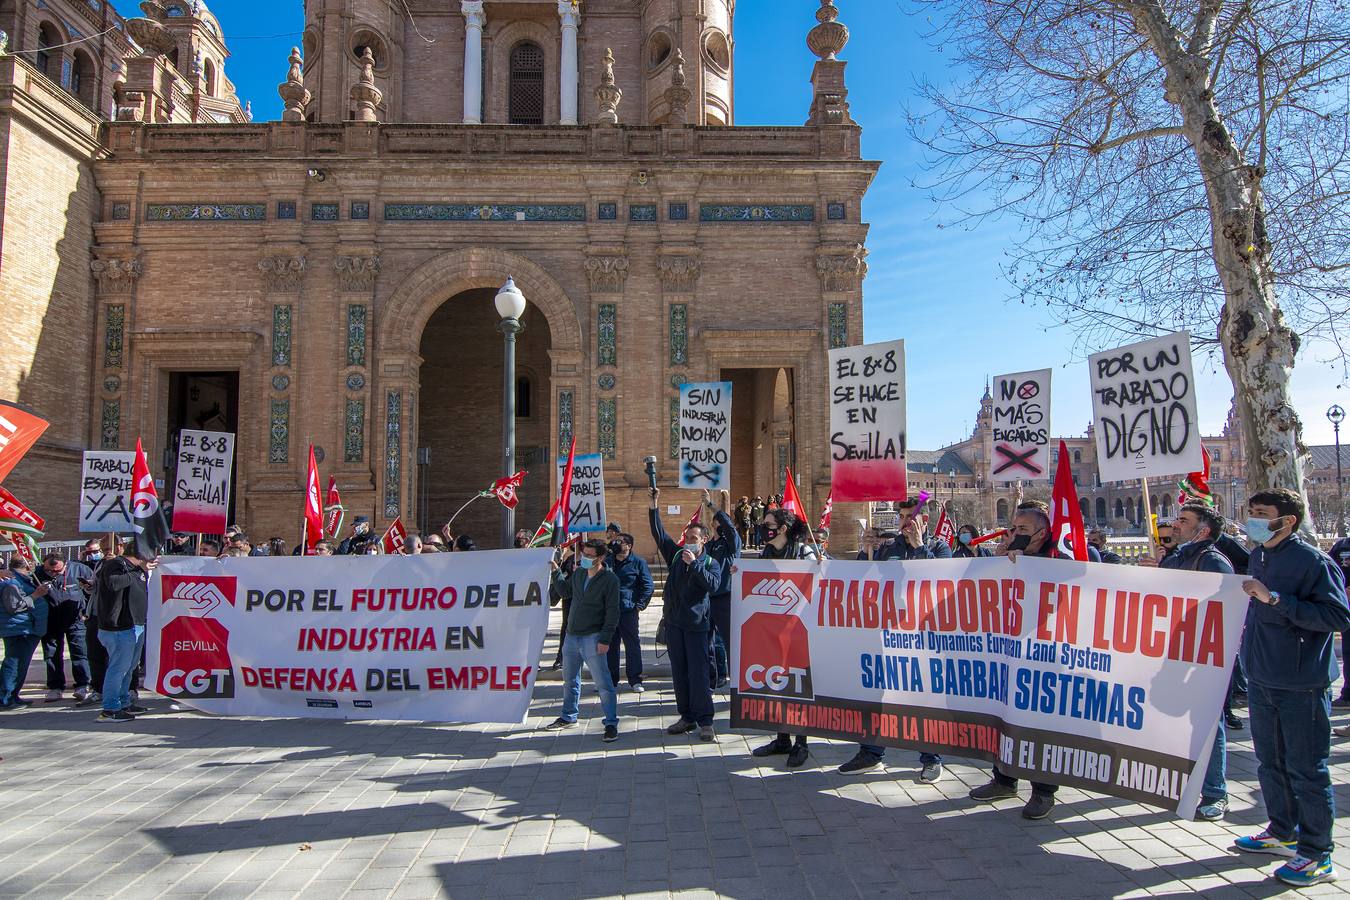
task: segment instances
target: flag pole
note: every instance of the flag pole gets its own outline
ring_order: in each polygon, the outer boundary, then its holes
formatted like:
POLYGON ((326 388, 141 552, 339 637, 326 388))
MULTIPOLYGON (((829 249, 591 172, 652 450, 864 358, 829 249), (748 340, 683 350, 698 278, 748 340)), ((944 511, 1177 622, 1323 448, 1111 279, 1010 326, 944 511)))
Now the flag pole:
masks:
POLYGON ((1149 546, 1150 556, 1157 558, 1157 547, 1155 541, 1156 532, 1154 524, 1148 481, 1147 477, 1141 477, 1142 499, 1144 507, 1144 525, 1149 546))
POLYGON ((480 492, 472 497, 459 508, 450 518, 443 527, 449 527, 460 514, 470 505, 477 500, 489 495, 489 492, 480 492))

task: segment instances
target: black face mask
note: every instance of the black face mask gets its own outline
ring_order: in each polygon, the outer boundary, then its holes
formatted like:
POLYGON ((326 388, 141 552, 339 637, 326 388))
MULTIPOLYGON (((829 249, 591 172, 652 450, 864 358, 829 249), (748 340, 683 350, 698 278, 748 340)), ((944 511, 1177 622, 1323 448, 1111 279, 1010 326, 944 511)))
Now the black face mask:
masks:
POLYGON ((775 528, 765 528, 764 531, 765 537, 769 540, 775 539, 779 533, 779 529, 775 528))
POLYGON ((1011 551, 1024 551, 1029 545, 1031 541, 1031 537, 1027 535, 1017 535, 1010 543, 1007 549, 1011 551))
POLYGON ((609 551, 616 556, 621 554, 624 545, 620 542, 616 541, 608 544, 609 551))

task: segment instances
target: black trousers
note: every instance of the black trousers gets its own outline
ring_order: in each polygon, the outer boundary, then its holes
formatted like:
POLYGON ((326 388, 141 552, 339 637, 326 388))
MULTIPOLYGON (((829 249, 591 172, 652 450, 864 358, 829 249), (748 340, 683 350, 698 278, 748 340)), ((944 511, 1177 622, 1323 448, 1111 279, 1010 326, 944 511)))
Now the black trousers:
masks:
POLYGON ((101 692, 106 674, 108 662, 107 652, 98 636, 99 632, 96 618, 90 617, 85 621, 86 633, 86 645, 89 668, 90 683, 95 691, 101 692))
POLYGON ((711 686, 708 680, 707 655, 708 635, 706 630, 687 630, 671 624, 668 619, 666 630, 667 642, 678 711, 683 720, 705 726, 713 724, 714 708, 711 686))
MULTIPOLYGON (((995 766, 993 773, 993 780, 1002 785, 1015 789, 1018 785, 1018 779, 1004 774, 995 766)), ((1033 782, 1032 789, 1034 795, 1043 795, 1053 797, 1057 791, 1058 785, 1033 782)))
POLYGON ((639 627, 640 611, 633 607, 632 609, 621 609, 618 626, 614 635, 611 639, 607 655, 607 662, 613 684, 617 686, 619 682, 620 644, 626 661, 625 672, 628 684, 632 686, 641 683, 643 672, 639 627))
POLYGON ((85 628, 76 603, 67 601, 50 608, 47 632, 42 641, 43 653, 46 666, 46 685, 49 690, 64 690, 66 686, 64 663, 65 652, 68 647, 75 688, 88 688, 91 682, 85 628))
POLYGON ((711 596, 711 626, 708 632, 709 640, 710 683, 716 685, 720 680, 719 676, 725 672, 729 675, 729 669, 732 643, 731 630, 731 594, 711 596), (726 655, 726 661, 719 666, 714 635, 720 636, 726 655))
POLYGON ((570 599, 561 599, 562 617, 561 628, 559 640, 558 651, 554 664, 554 668, 560 668, 562 663, 562 648, 567 635, 567 624, 570 607, 570 599))

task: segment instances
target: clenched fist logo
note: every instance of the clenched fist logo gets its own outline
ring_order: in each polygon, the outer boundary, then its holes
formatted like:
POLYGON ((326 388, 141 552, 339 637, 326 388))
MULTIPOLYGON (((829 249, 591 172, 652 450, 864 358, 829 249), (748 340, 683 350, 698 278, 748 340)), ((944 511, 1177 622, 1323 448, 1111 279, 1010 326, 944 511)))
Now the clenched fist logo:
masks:
POLYGON ((799 605, 809 602, 809 598, 798 583, 791 578, 769 576, 764 578, 750 588, 744 599, 751 600, 765 601, 776 611, 789 614, 794 613, 799 605))

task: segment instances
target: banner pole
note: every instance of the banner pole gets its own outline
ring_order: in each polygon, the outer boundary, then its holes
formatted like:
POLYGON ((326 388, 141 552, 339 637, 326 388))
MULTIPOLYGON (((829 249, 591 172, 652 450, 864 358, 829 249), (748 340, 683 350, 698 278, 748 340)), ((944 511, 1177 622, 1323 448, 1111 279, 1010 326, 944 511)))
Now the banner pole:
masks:
POLYGON ((1156 531, 1154 527, 1153 515, 1147 477, 1141 477, 1142 499, 1144 507, 1144 526, 1148 542, 1150 555, 1156 558, 1157 554, 1157 547, 1155 541, 1156 531))
POLYGON ((483 498, 487 494, 480 492, 472 497, 459 508, 450 518, 446 523, 444 527, 449 527, 460 514, 470 505, 478 499, 483 498))

